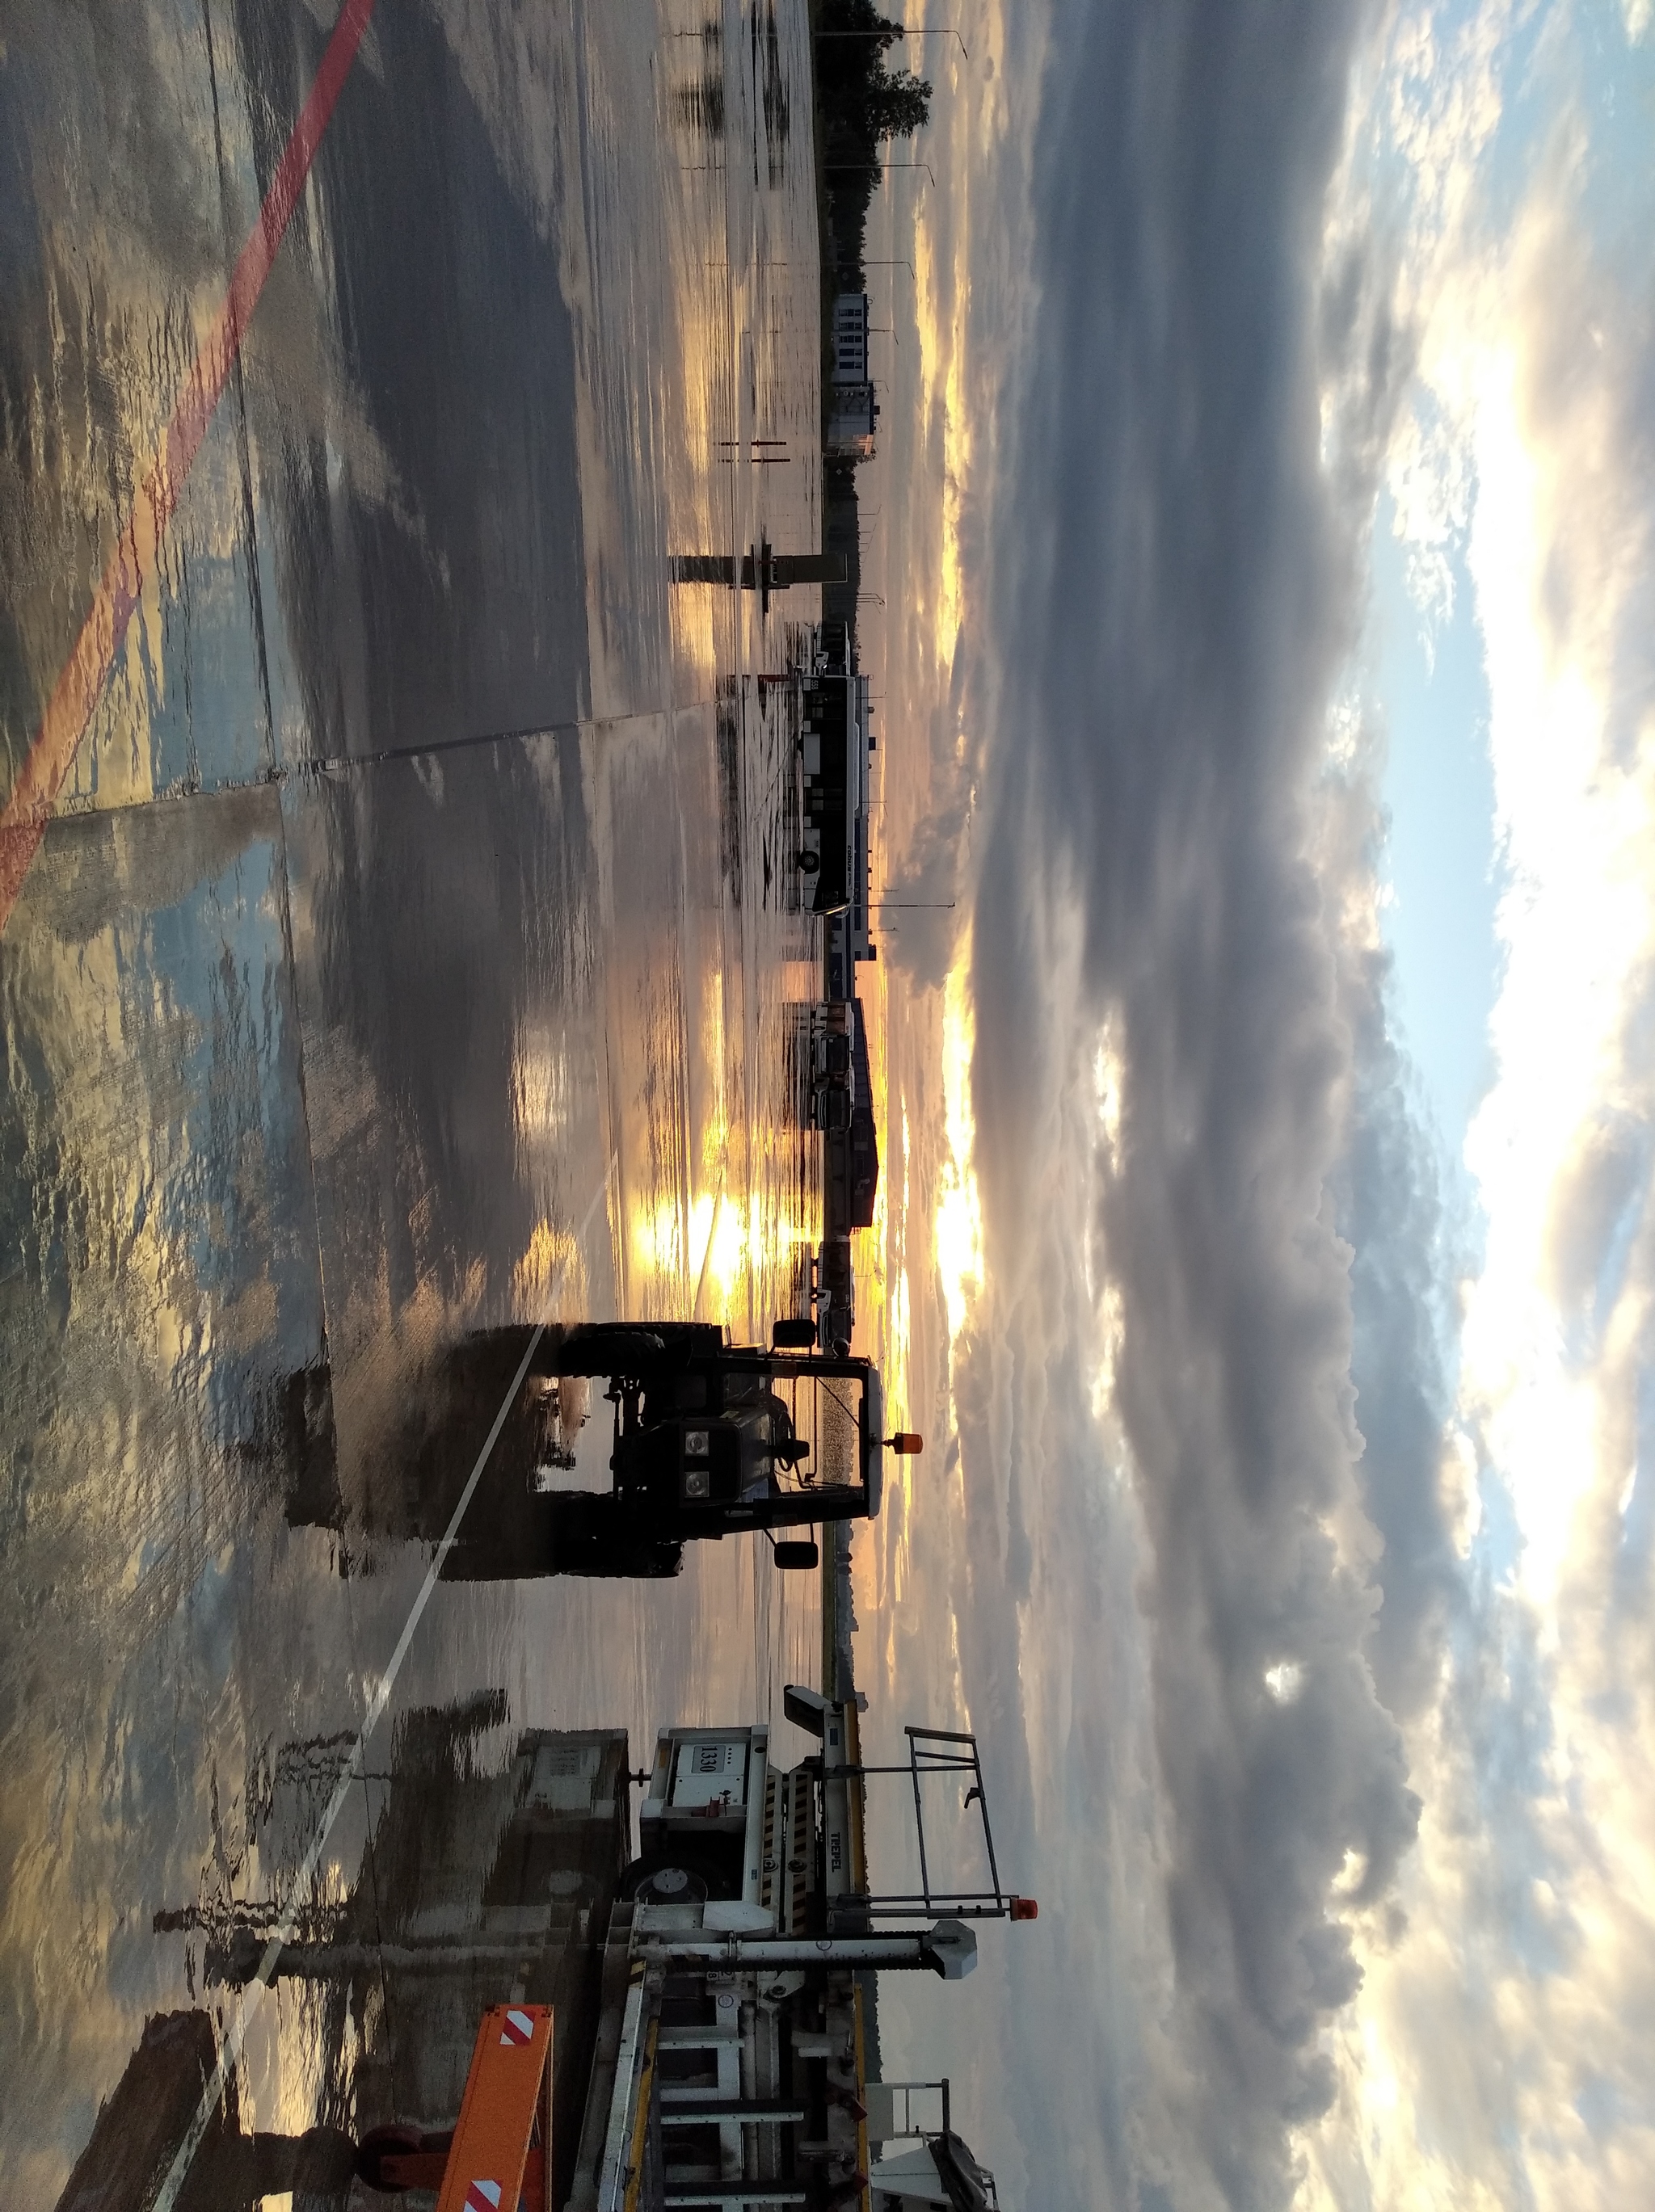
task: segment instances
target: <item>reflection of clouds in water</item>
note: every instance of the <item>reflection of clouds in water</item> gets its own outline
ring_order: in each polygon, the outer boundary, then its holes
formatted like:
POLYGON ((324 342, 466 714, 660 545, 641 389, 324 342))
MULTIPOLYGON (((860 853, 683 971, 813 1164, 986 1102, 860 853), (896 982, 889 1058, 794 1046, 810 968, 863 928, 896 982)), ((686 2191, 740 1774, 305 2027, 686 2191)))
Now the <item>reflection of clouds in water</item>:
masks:
MULTIPOLYGON (((213 1802, 228 1821, 240 1784, 235 1718, 259 1666, 241 1644, 242 1607, 253 1586, 282 1572, 266 1547, 286 1438, 280 1378, 314 1354, 321 1323, 296 1054, 279 925, 279 835, 272 793, 191 802, 165 818, 139 812, 68 823, 50 836, 3 948, 12 1021, 27 1049, 11 1060, 1 1117, 8 1242, 23 1260, 0 1290, 0 1357, 9 1377, 5 1429, 14 1491, 27 1505, 3 1556, 4 1861, 9 1869, 0 1936, 0 1973, 11 1993, 0 2064, 20 2104, 60 2078, 97 2084, 119 2071, 139 2011, 164 1998, 167 1962, 143 1936, 145 1906, 159 1894, 192 1893, 213 1844, 213 1802), (88 2002, 108 1971, 112 1999, 88 2002), (87 1744, 110 1746, 113 1759, 85 1758, 87 1744)), ((11 2185, 48 2202, 24 2183, 45 2153, 8 2142, 11 2185)), ((307 1575, 326 1561, 326 1540, 300 1545, 289 1564, 307 1575)))
POLYGON ((15 1015, 31 1050, 14 1064, 4 1111, 18 1176, 9 1188, 15 1229, 38 1299, 112 1353, 114 1337, 177 1382, 212 1377, 225 1412, 253 1371, 301 1364, 320 1338, 319 1289, 315 1274, 298 1042, 281 930, 280 827, 273 793, 251 793, 191 802, 175 816, 137 812, 79 821, 55 831, 5 948, 15 1015), (140 908, 106 918, 113 884, 140 908), (180 880, 198 869, 204 877, 186 891, 180 880))
MULTIPOLYGON (((423 100, 441 130, 381 145, 386 98, 371 65, 351 85, 246 349, 247 503, 237 415, 221 411, 81 775, 102 806, 177 782, 208 794, 54 828, 1 948, 12 1029, 0 1141, 25 1269, 0 1284, 10 1475, 0 1703, 7 1756, 0 1960, 9 2002, 0 2033, 6 2172, 47 2203, 134 2039, 139 2014, 190 1996, 184 1938, 149 1932, 151 1910, 278 1894, 306 1826, 299 1791, 269 1793, 271 1747, 356 1726, 360 1683, 392 1648, 424 1551, 368 1530, 405 1507, 402 1436, 439 1401, 443 1358, 473 1328, 527 1314, 614 1311, 617 1269, 601 1226, 577 1249, 569 1226, 615 1156, 612 1223, 652 1224, 639 1290, 763 1330, 809 1209, 809 1164, 768 1042, 777 971, 805 949, 796 922, 762 900, 737 912, 719 873, 711 711, 662 702, 710 697, 714 668, 771 651, 751 608, 703 592, 666 605, 664 550, 737 533, 814 543, 815 228, 808 190, 758 206, 752 181, 647 159, 659 118, 638 17, 595 10, 587 53, 598 106, 582 118, 565 24, 461 6, 423 44, 422 18, 375 17, 383 85, 431 88, 461 52, 463 96, 423 100), (210 787, 305 756, 545 725, 548 735, 382 770, 331 769, 240 791, 210 787), (447 231, 422 258, 386 252, 413 204, 476 216, 487 317, 420 287, 461 261, 447 231), (790 468, 720 473, 715 447, 740 414, 789 441, 790 468), (287 1525, 295 1425, 341 1490, 298 1501, 336 1526, 287 1525), (740 392, 731 384, 730 310, 736 295, 764 336, 740 392), (605 697, 649 709, 648 730, 572 726, 605 697), (522 296, 545 316, 520 328, 499 305, 522 296), (610 595, 587 605, 585 543, 610 595), (727 235, 765 271, 727 267, 727 235), (530 241, 555 242, 551 286, 530 241)), ((456 1675, 508 1685, 514 1714, 564 1723, 765 1711, 773 1681, 815 1662, 814 1589, 775 1588, 768 1553, 732 1543, 662 1589, 440 1589, 405 1672, 410 1698, 447 1695, 456 1675)), ((344 2094, 312 2000, 282 1998, 249 2045, 245 2114, 298 2120, 311 2099, 344 2094)), ((183 356, 182 281, 132 240, 129 320, 87 324, 119 380, 168 314, 146 374, 183 356)), ((245 115, 282 112, 303 21, 271 84, 244 84, 228 35, 218 57, 233 202, 251 173, 245 115)), ((607 1484, 608 1407, 558 1424, 588 1488, 607 1484)), ((64 444, 106 479, 143 443, 137 419, 64 444)), ((329 1894, 354 1881, 363 1825, 354 1802, 330 1845, 329 1894)), ((803 112, 805 45, 782 45, 794 113, 803 112)), ((71 467, 46 498, 100 511, 71 467)), ((220 229, 210 153, 201 153, 210 244, 220 229)))

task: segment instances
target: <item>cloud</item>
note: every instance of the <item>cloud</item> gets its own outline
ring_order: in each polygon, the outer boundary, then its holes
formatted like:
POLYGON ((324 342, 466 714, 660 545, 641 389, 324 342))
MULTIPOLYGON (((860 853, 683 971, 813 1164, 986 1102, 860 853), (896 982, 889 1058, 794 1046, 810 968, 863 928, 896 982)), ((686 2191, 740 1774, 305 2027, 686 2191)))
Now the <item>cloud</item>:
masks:
POLYGON ((1079 2079, 1023 2080, 1019 2125, 1053 2202, 1089 2202, 1087 2175, 1050 2176, 1050 2148, 1085 2105, 1114 2203, 1271 2204, 1292 2188, 1292 2134, 1336 2093, 1324 2034, 1360 1983, 1351 1929, 1382 1913, 1420 1813, 1372 1665, 1416 1698, 1440 1647, 1448 1545, 1436 1492, 1441 1380, 1428 1339, 1407 1326, 1434 1232, 1428 1168, 1407 1144, 1383 1028, 1383 975, 1346 945, 1347 908, 1372 882, 1372 802, 1354 777, 1343 844, 1330 851, 1322 787, 1329 699, 1359 624, 1365 529, 1410 354, 1384 265, 1356 238, 1334 284, 1322 282, 1323 200, 1342 149, 1355 9, 1189 4, 1059 11, 1032 192, 1037 335, 1004 421, 995 497, 996 697, 972 925, 976 1149, 990 1279, 954 1354, 966 1524, 950 1571, 970 1706, 1030 1790, 1014 1838, 1058 1882, 1087 1978, 1047 1999, 1079 2079), (1352 1377, 1354 1301, 1372 1328, 1373 1438, 1365 1460, 1352 1377), (1105 1034, 1121 1066, 1118 1127, 1104 1132, 1093 1066, 1105 1034), (1342 396, 1332 462, 1322 405, 1331 377, 1342 396), (1377 1231, 1355 1263, 1341 1231, 1377 1231))
POLYGON ((1647 1987, 1655 1948, 1648 1838, 1655 1832, 1655 1729, 1646 1470, 1655 1353, 1654 1099, 1647 1044, 1655 1009, 1655 322, 1649 313, 1651 168, 1609 172, 1608 134, 1567 16, 1488 7, 1446 33, 1427 15, 1400 27, 1390 60, 1396 93, 1371 167, 1394 170, 1418 376, 1386 465, 1404 545, 1469 584, 1488 683, 1489 750, 1507 881, 1497 918, 1503 965, 1490 1033, 1496 1074, 1466 1146, 1484 1224, 1483 1251, 1460 1287, 1464 1312, 1453 1424, 1476 1481, 1439 1683, 1409 1705, 1408 1750, 1427 1814, 1401 1883, 1408 1940, 1366 1953, 1367 1984, 1336 2037, 1336 2107, 1311 2142, 1317 2200, 1593 2206, 1647 2198, 1655 2169, 1647 1987))
POLYGON ((958 1431, 942 1513, 915 1515, 892 1674, 964 1702, 984 1737, 1004 1861, 1056 1908, 986 1966, 1010 2027, 999 2050, 967 2036, 955 2077, 1009 2100, 1026 2172, 1051 2204, 1608 2203, 1645 2200, 1655 2166, 1649 2008, 1654 1893, 1655 1103, 1655 354, 1647 176, 1619 194, 1570 16, 1517 3, 1363 18, 1353 9, 1060 7, 1030 195, 1024 367, 987 431, 973 495, 993 618, 973 628, 966 721, 989 732, 971 817, 971 1115, 987 1265, 944 1368, 958 1431), (1467 1158, 1486 1213, 1487 1257, 1455 1243, 1388 1020, 1391 983, 1375 910, 1381 732, 1351 703, 1370 525, 1383 483, 1426 635, 1465 591, 1484 646, 1506 891, 1492 1090, 1467 1158))

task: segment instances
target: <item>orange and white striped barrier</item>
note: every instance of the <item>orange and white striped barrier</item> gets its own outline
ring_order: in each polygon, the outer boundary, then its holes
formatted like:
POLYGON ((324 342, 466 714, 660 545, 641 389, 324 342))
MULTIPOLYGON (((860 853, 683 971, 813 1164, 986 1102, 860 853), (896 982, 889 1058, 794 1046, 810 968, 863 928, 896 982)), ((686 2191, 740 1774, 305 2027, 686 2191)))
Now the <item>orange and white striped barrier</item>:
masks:
POLYGON ((483 2017, 473 2051, 459 2120, 449 2150, 438 2200, 438 2212, 551 2212, 551 2161, 552 2010, 545 2005, 514 2004, 491 2008, 483 2017))

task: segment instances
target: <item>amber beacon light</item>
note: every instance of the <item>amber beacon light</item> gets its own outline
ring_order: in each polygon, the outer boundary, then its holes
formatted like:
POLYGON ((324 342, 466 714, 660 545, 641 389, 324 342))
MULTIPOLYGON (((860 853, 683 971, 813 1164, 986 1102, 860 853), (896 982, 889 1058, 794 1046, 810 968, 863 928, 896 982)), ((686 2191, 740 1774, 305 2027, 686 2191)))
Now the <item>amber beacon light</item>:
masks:
POLYGON ((923 1437, 919 1432, 897 1431, 885 1441, 896 1455, 919 1456, 923 1451, 923 1437))

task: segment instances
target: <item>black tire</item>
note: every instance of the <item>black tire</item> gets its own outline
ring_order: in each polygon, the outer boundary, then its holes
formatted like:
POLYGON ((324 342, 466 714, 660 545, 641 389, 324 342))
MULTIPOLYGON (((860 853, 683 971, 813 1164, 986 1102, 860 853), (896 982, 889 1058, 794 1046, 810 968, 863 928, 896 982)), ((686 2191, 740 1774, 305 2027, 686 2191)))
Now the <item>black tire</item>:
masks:
POLYGON ((796 1349, 810 1350, 816 1342, 816 1323, 812 1318, 803 1316, 787 1316, 777 1320, 773 1325, 771 1335, 773 1347, 778 1350, 796 1349))
POLYGON ((424 2141, 419 2128, 390 2124, 374 2128, 361 2139, 356 2148, 354 2164, 356 2175, 372 2190, 385 2193, 401 2193, 404 2184, 393 2184, 383 2178, 382 2163, 387 2157, 399 2157, 421 2152, 424 2141))
POLYGON ((813 1540, 778 1540, 773 1545, 775 1563, 778 1570, 797 1571, 814 1570, 820 1566, 819 1546, 813 1540))
POLYGON ((557 1373, 589 1377, 601 1376, 641 1376, 663 1356, 665 1346, 662 1338, 649 1329, 636 1326, 602 1323, 581 1325, 569 1331, 554 1353, 557 1373))
MULTIPOLYGON (((692 1850, 675 1850, 669 1844, 630 1863, 622 1872, 616 1893, 622 1900, 633 1901, 659 1877, 682 1874, 687 1879, 679 1901, 726 1900, 739 1895, 739 1886, 709 1858, 692 1850)), ((663 1896, 660 1901, 672 1901, 663 1896)))
POLYGON ((821 866, 820 855, 807 850, 800 850, 795 856, 795 866, 800 873, 812 877, 818 872, 821 866))
POLYGON ((683 1570, 683 1546, 678 1543, 637 1544, 624 1549, 599 1545, 567 1549, 550 1571, 588 1578, 665 1580, 677 1577, 683 1570))
POLYGON ((539 1572, 603 1578, 668 1579, 682 1570, 683 1549, 681 1542, 652 1538, 631 1528, 617 1499, 603 1493, 551 1492, 544 1502, 549 1506, 547 1556, 539 1572))

